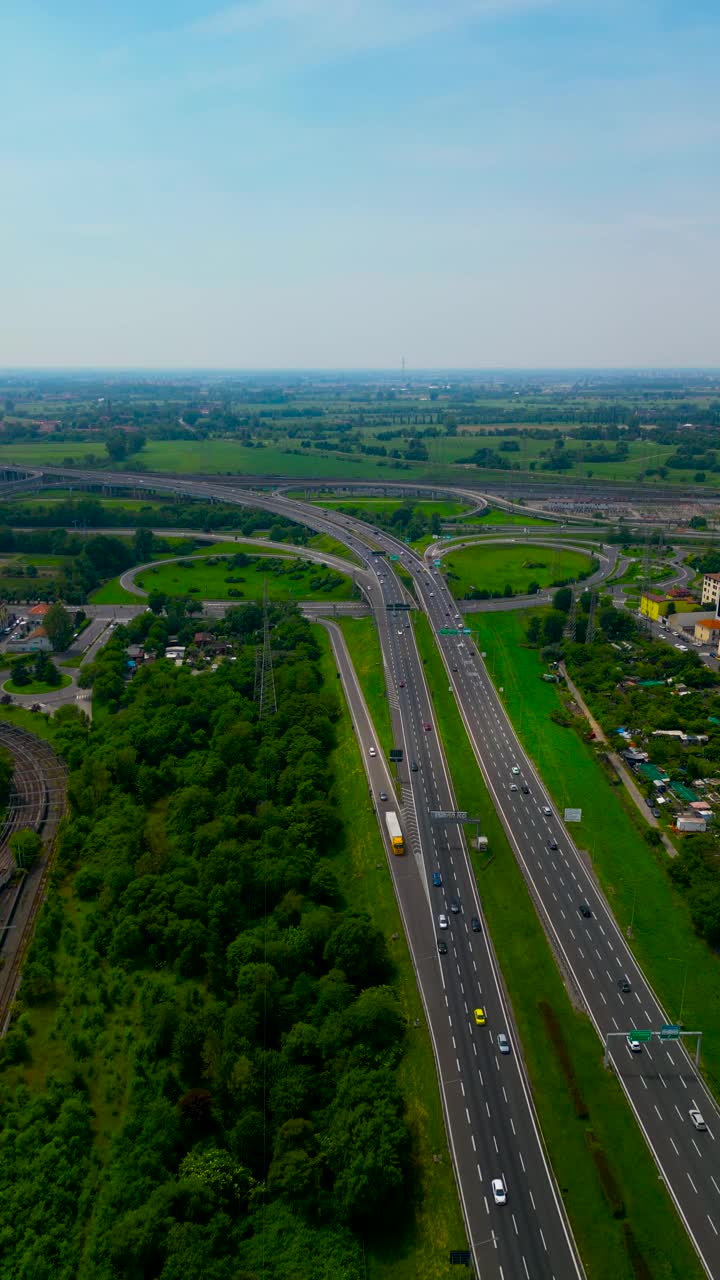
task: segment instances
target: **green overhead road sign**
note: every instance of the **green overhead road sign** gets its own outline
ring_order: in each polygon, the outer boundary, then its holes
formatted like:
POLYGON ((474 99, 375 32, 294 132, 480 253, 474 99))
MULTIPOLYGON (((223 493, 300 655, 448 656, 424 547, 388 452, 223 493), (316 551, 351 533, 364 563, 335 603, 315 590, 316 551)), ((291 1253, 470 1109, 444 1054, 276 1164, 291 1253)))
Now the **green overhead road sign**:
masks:
POLYGON ((651 1040, 653 1035, 652 1030, 637 1030, 629 1033, 629 1038, 641 1042, 647 1042, 651 1040))
POLYGON ((471 629, 467 627, 463 627, 462 630, 462 634, 465 635, 471 635, 472 633, 471 629))
POLYGON ((439 634, 444 635, 456 636, 460 633, 455 629, 445 627, 440 629, 439 634))
POLYGON ((661 1027, 660 1036, 660 1040, 676 1040, 680 1038, 681 1032, 681 1028, 679 1025, 671 1024, 666 1024, 661 1027))
POLYGON ((391 555, 390 558, 391 561, 397 561, 399 560, 399 556, 397 555, 391 555))

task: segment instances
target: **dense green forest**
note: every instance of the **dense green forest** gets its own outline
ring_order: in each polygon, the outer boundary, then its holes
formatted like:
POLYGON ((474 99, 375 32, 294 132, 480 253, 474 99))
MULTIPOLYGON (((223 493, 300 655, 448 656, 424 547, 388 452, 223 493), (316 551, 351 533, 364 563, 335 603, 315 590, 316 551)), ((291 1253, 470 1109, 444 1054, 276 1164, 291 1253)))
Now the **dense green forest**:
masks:
MULTIPOLYGON (((29 958, 12 1027, 1 1044, 0 1277, 4 1280, 111 1280, 281 1277, 362 1280, 364 1247, 409 1213, 407 1182, 410 1145, 397 1076, 405 1029, 384 937, 368 918, 350 911, 332 866, 340 825, 328 797, 333 780, 328 764, 339 709, 335 691, 322 688, 312 630, 289 605, 272 610, 279 713, 259 723, 253 699, 254 637, 234 627, 236 660, 199 676, 160 660, 143 669, 108 700, 120 706, 90 732, 78 723, 66 730, 70 811, 61 834, 54 879, 29 958)), ((129 634, 119 627, 110 649, 116 660, 129 634)))

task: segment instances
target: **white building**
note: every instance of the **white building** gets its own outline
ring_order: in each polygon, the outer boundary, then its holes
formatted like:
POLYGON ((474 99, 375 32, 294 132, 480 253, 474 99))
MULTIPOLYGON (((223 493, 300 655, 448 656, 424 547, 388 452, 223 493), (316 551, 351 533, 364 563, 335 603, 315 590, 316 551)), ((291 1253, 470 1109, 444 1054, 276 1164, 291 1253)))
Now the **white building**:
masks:
POLYGON ((702 590, 701 603, 704 605, 712 604, 717 606, 720 595, 720 574, 716 573, 709 573, 704 575, 702 590))

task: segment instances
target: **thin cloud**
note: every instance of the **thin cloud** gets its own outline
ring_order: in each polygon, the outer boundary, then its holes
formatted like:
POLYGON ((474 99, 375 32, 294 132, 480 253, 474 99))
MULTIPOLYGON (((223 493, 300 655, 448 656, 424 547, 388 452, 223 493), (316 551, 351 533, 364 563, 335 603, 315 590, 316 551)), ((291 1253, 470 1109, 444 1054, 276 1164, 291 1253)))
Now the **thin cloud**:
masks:
POLYGON ((356 0, 246 0, 221 9, 193 25, 191 29, 195 35, 226 38, 271 28, 285 28, 289 34, 301 34, 332 49, 352 51, 403 45, 477 20, 518 15, 545 8, 557 7, 562 0, 452 0, 442 5, 436 0, 356 0))

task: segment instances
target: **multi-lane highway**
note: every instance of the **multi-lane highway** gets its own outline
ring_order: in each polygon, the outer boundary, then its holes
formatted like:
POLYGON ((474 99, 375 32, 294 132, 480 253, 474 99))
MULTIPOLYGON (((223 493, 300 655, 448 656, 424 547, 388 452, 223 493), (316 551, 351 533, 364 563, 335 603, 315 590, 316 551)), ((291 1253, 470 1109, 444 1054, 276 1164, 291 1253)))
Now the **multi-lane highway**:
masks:
MULTIPOLYGON (((427 563, 396 540, 354 519, 287 499, 210 482, 163 479, 163 485, 201 497, 217 497, 276 510, 348 543, 366 565, 364 586, 375 608, 397 742, 419 769, 405 769, 402 813, 413 859, 404 859, 403 879, 415 876, 414 903, 406 924, 436 1050, 450 1137, 472 1247, 481 1275, 550 1277, 578 1274, 579 1267, 561 1206, 539 1142, 533 1109, 517 1052, 500 1056, 495 1038, 500 1029, 516 1040, 487 932, 473 933, 468 919, 482 914, 459 828, 432 823, 430 812, 455 807, 413 633, 403 614, 385 607, 403 599, 403 589, 394 571, 369 554, 368 546, 381 546, 399 558, 413 577, 419 601, 430 619, 479 765, 546 928, 582 996, 599 1036, 639 1028, 658 1028, 669 1020, 636 964, 601 894, 518 740, 470 637, 439 635, 457 609, 445 584, 427 563), (494 1205, 490 1182, 498 1176, 507 1184, 508 1203, 494 1205), (430 974, 438 968, 443 991, 440 1003, 431 989, 430 974), (472 1011, 481 1006, 487 1013, 487 1025, 477 1026, 472 1011), (415 900, 420 887, 426 898, 425 923, 415 900), (448 955, 438 955, 437 938, 449 937, 448 955), (460 912, 447 913, 451 896, 459 898, 460 912), (439 930, 439 913, 448 915, 449 929, 439 930), (434 870, 443 878, 442 888, 431 885, 434 870), (618 983, 627 977, 631 990, 622 992, 618 983)), ((611 1040, 611 1062, 708 1275, 720 1278, 720 1114, 682 1045, 655 1041, 633 1053, 622 1034, 611 1040), (689 1113, 698 1104, 709 1125, 702 1133, 693 1127, 689 1113)), ((158 484, 157 478, 125 476, 136 487, 158 484)))

